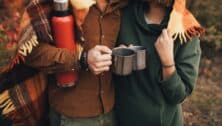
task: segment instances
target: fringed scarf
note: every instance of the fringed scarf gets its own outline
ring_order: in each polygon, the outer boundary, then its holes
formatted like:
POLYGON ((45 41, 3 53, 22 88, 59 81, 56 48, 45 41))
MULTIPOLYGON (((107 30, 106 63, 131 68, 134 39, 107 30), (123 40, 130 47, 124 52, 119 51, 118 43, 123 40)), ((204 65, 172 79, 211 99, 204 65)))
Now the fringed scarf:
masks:
MULTIPOLYGON (((170 15, 170 19, 169 20, 167 29, 168 29, 171 34, 172 35, 173 35, 174 40, 178 38, 180 39, 181 43, 186 42, 194 36, 198 36, 202 35, 205 31, 203 27, 202 27, 191 13, 190 11, 186 9, 186 0, 174 0, 173 5, 173 9, 170 15)), ((168 5, 170 5, 170 0, 166 0, 168 5)))
MULTIPOLYGON (((171 11, 169 20, 167 28, 173 37, 174 41, 175 40, 179 38, 181 42, 181 43, 186 42, 194 36, 198 36, 202 35, 205 31, 204 29, 198 22, 192 14, 186 7, 186 0, 155 0, 157 1, 161 4, 165 6, 170 7, 172 6, 172 11, 171 11)), ((155 1, 153 0, 141 0, 144 1, 155 1)))
MULTIPOLYGON (((40 73, 36 74, 36 71, 29 68, 25 67, 25 69, 19 65, 14 66, 14 64, 18 64, 24 61, 24 55, 20 54, 18 49, 19 45, 24 46, 24 45, 28 48, 31 44, 37 46, 37 36, 35 32, 33 32, 32 27, 25 26, 23 31, 22 29, 22 25, 15 30, 21 34, 25 35, 19 39, 13 38, 13 42, 10 39, 0 42, 0 101, 0 116, 3 116, 12 122, 12 126, 35 126, 39 124, 45 126, 43 120, 47 105, 46 85, 45 79, 44 75, 40 73), (10 61, 11 59, 11 63, 5 64, 4 60, 5 61, 10 61), (12 46, 7 46, 11 43, 14 43, 12 46), (11 54, 16 54, 13 58, 11 54), (25 40, 27 43, 22 44, 25 40), (10 69, 13 67, 12 71, 10 69)), ((14 2, 20 2, 18 8, 22 10, 16 10, 17 16, 24 12, 23 9, 24 9, 25 1, 21 0, 18 1, 11 1, 13 6, 18 3, 14 2)), ((9 20, 5 20, 6 26, 1 29, 9 30, 7 25, 11 25, 6 23, 9 20)), ((22 24, 28 24, 27 20, 23 20, 22 24)), ((14 20, 14 17, 5 17, 7 19, 14 20)), ((12 10, 14 9, 9 7, 8 10, 12 10)), ((4 14, 10 16, 11 16, 10 12, 9 14, 4 14)), ((5 15, 0 15, 3 17, 5 15)), ((8 4, 5 6, 9 6, 8 4)), ((4 2, 7 0, 3 1, 4 2)))
POLYGON ((47 117, 47 103, 46 86, 46 82, 45 75, 41 74, 35 74, 33 77, 19 83, 16 84, 18 85, 10 89, 0 93, 0 108, 2 111, 2 115, 7 118, 11 120, 13 126, 36 126, 40 124, 43 126, 47 126, 47 121, 46 123, 47 117))

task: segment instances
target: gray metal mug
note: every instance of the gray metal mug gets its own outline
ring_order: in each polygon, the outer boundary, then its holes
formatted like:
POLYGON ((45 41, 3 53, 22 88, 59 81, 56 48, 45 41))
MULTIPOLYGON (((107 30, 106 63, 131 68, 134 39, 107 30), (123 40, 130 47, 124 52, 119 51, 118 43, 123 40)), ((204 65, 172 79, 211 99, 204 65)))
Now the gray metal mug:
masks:
POLYGON ((117 75, 125 76, 131 74, 133 70, 133 62, 135 55, 135 51, 134 51, 131 49, 119 47, 112 49, 112 55, 113 59, 112 57, 113 63, 112 68, 112 72, 117 75))
POLYGON ((134 71, 141 70, 145 69, 146 67, 146 48, 142 46, 132 46, 128 48, 130 48, 130 49, 134 50, 136 54, 133 65, 133 69, 134 71))

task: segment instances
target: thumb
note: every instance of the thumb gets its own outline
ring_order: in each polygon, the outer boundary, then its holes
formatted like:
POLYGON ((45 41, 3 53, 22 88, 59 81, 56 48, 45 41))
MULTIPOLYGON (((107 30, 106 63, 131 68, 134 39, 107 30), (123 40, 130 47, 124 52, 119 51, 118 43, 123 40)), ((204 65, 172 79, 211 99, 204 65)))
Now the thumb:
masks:
POLYGON ((97 48, 96 49, 100 51, 102 53, 112 54, 112 50, 107 47, 108 46, 99 45, 95 47, 97 48))

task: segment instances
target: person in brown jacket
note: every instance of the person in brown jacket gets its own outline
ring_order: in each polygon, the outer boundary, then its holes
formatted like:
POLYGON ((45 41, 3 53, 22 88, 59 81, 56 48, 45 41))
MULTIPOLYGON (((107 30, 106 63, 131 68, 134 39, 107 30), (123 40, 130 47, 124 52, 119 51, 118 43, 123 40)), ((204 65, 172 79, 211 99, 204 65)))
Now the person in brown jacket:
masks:
POLYGON ((39 45, 33 49, 31 53, 26 58, 26 64, 32 67, 50 74, 48 88, 50 109, 50 121, 52 126, 112 126, 116 125, 114 115, 112 110, 114 103, 114 88, 112 84, 111 78, 110 65, 112 64, 111 57, 112 49, 115 45, 120 25, 121 15, 121 10, 127 3, 126 1, 118 0, 97 0, 96 4, 92 5, 89 9, 89 11, 80 27, 81 31, 78 37, 81 42, 85 51, 81 55, 87 55, 87 60, 89 71, 82 69, 79 72, 79 82, 75 87, 61 88, 56 85, 56 81, 54 77, 55 73, 71 70, 79 64, 79 58, 75 53, 65 49, 57 48, 51 44, 42 42, 39 42, 39 45))

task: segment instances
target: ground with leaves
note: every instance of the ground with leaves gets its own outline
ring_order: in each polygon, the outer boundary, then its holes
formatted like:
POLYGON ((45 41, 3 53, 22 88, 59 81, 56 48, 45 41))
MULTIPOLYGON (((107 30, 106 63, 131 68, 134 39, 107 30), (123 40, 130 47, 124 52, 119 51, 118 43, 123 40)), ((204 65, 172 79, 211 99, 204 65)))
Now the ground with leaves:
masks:
POLYGON ((213 58, 208 58, 205 56, 202 58, 200 68, 200 74, 196 87, 191 97, 190 97, 184 102, 183 107, 185 119, 185 126, 222 126, 222 74, 222 60, 221 55, 222 57, 222 51, 214 54, 213 58))

